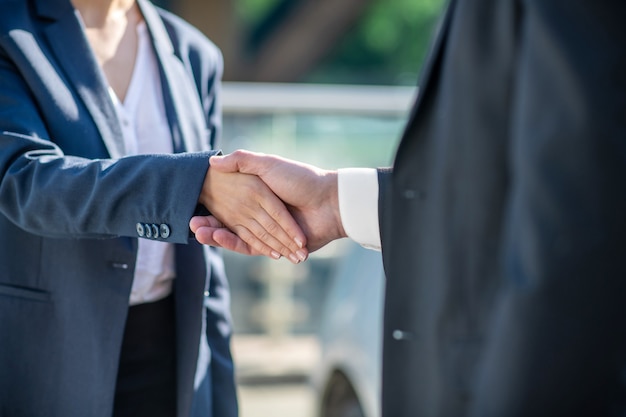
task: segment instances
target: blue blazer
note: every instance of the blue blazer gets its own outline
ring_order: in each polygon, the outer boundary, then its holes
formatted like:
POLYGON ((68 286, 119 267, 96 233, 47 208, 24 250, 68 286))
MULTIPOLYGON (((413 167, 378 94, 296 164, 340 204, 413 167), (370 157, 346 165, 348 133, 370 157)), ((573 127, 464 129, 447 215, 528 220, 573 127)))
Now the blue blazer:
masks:
POLYGON ((150 238, 176 243, 177 277, 175 281, 178 377, 178 416, 200 415, 233 416, 237 411, 230 345, 229 291, 221 259, 214 248, 203 247, 189 237, 188 221, 197 209, 197 200, 220 130, 219 86, 223 60, 217 47, 187 23, 144 0, 139 0, 160 66, 166 111, 173 136, 175 154, 125 157, 120 126, 107 91, 107 84, 87 42, 80 19, 68 0, 0 0, 0 197, 0 415, 91 416, 111 416, 117 368, 137 250, 137 225, 155 225, 161 233, 150 238))

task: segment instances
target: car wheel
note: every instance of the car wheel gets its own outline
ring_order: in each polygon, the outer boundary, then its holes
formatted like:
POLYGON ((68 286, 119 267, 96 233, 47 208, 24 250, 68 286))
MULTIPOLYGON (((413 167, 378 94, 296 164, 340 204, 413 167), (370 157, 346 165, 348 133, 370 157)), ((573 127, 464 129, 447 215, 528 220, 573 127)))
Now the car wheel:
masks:
POLYGON ((365 417, 363 410, 355 391, 347 377, 341 372, 335 372, 330 379, 326 387, 323 397, 320 417, 365 417))

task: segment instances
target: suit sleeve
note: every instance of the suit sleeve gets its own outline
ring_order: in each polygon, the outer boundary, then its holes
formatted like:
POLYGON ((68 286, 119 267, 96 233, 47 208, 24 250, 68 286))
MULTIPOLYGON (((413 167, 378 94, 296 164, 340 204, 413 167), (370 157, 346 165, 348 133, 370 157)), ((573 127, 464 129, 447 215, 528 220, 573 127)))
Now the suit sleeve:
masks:
POLYGON ((474 416, 517 416, 618 415, 626 409, 626 331, 626 195, 624 184, 626 177, 626 33, 623 28, 626 6, 621 1, 551 0, 523 1, 519 39, 519 57, 512 110, 513 127, 510 154, 511 180, 502 259, 503 290, 496 304, 494 322, 479 372, 477 396, 474 405, 474 416))
MULTIPOLYGON (((136 223, 168 224, 170 231, 169 242, 186 243, 189 236, 188 221, 194 210, 208 164, 209 153, 192 154, 137 156, 113 159, 71 155, 67 150, 82 142, 99 143, 91 137, 85 137, 84 121, 76 120, 76 127, 62 137, 50 137, 49 123, 65 123, 74 116, 77 106, 69 92, 66 100, 53 107, 40 108, 40 102, 35 95, 46 93, 32 90, 28 83, 30 62, 14 62, 6 47, 12 46, 5 37, 0 46, 0 212, 20 228, 37 235, 61 238, 101 238, 121 236, 137 236, 136 223)), ((104 151, 94 149, 94 154, 102 156, 104 151)))

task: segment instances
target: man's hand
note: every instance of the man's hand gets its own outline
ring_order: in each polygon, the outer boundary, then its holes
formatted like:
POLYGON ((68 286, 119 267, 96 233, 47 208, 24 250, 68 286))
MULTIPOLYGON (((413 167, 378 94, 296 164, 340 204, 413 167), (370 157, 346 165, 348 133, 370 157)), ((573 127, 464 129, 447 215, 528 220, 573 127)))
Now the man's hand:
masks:
POLYGON ((227 248, 249 254, 261 254, 277 259, 283 256, 295 263, 305 260, 309 252, 304 248, 306 237, 281 200, 256 176, 234 172, 220 171, 211 166, 207 172, 199 200, 212 214, 201 222, 192 219, 190 225, 200 243, 221 245, 219 241, 214 241, 202 230, 198 233, 198 225, 205 227, 218 227, 221 232, 217 233, 227 248), (222 237, 226 231, 225 227, 229 230, 228 237, 222 237))
MULTIPOLYGON (((340 219, 337 190, 337 172, 320 169, 316 167, 276 156, 254 153, 240 150, 228 155, 211 157, 211 170, 227 173, 240 173, 256 175, 284 202, 306 236, 307 248, 311 253, 333 240, 346 236, 340 219)), ((230 231, 222 227, 211 218, 195 217, 190 221, 190 227, 196 234, 196 238, 202 243, 218 245, 242 253, 255 253, 256 247, 246 246, 241 234, 226 225, 230 231)))

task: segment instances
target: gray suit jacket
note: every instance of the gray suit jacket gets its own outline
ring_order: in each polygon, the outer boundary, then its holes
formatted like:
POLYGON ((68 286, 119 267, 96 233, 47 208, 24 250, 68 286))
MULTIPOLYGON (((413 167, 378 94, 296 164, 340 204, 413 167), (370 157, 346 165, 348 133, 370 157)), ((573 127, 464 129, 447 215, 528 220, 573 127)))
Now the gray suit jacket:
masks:
POLYGON ((91 52, 78 19, 68 0, 1 0, 0 23, 0 416, 107 416, 111 414, 117 367, 137 249, 137 225, 157 226, 160 235, 151 238, 176 243, 177 277, 175 281, 178 370, 178 415, 235 415, 237 407, 229 347, 230 327, 228 289, 221 259, 214 250, 189 239, 188 219, 196 212, 198 195, 220 130, 219 86, 223 62, 219 50, 199 32, 177 18, 143 0, 139 0, 160 66, 166 110, 177 154, 169 155, 124 157, 121 131, 103 76, 91 52))
POLYGON ((455 416, 612 416, 626 413, 626 261, 626 59, 625 2, 614 0, 456 0, 450 4, 420 83, 421 90, 398 150, 392 171, 380 171, 380 218, 384 263, 387 276, 383 371, 383 413, 384 417, 455 416))

